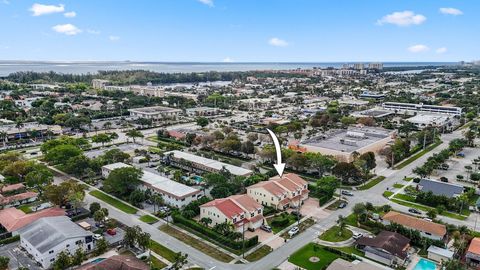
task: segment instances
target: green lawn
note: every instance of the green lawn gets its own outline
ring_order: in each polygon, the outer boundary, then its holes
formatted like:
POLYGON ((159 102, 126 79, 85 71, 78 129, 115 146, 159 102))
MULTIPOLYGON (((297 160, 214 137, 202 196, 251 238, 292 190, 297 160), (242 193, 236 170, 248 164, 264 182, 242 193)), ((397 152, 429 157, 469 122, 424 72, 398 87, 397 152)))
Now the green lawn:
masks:
POLYGON ((325 208, 328 210, 337 210, 339 205, 340 205, 341 202, 344 202, 344 200, 338 200, 336 201, 328 206, 328 207, 325 208))
POLYGON ((389 198, 390 196, 394 194, 394 192, 390 191, 385 191, 384 190, 383 195, 385 198, 389 198))
POLYGON ((154 252, 161 256, 167 260, 171 262, 174 262, 176 253, 173 251, 155 241, 151 240, 150 243, 150 249, 154 252))
POLYGON ((411 195, 398 193, 398 194, 395 195, 394 198, 407 201, 411 202, 415 202, 415 198, 412 196, 411 195))
POLYGON ((344 228, 341 232, 339 226, 334 226, 329 229, 319 236, 319 239, 330 242, 340 242, 345 241, 349 239, 353 236, 353 234, 351 230, 344 228))
POLYGON ((396 184, 393 185, 394 188, 399 188, 397 189, 402 188, 406 185, 396 183, 396 184))
POLYGON ((313 270, 324 269, 336 259, 340 257, 338 255, 326 250, 321 246, 313 244, 314 243, 310 243, 298 250, 289 257, 289 262, 308 270, 313 270), (318 257, 320 261, 316 262, 311 262, 310 259, 312 257, 318 257))
POLYGON ((223 262, 231 262, 234 258, 218 249, 213 247, 186 234, 176 229, 171 226, 166 225, 162 225, 159 229, 164 232, 177 239, 198 250, 203 253, 211 257, 223 262))
POLYGON ((357 222, 357 215, 354 213, 350 214, 349 216, 345 217, 345 221, 348 225, 356 227, 358 225, 357 222))
POLYGON ((156 269, 162 269, 166 267, 167 265, 155 257, 153 256, 150 257, 151 263, 153 265, 150 265, 156 269))
POLYGON ((136 209, 117 199, 100 191, 96 190, 92 190, 89 194, 107 203, 124 212, 130 214, 134 214, 138 211, 136 209))
POLYGON ((251 262, 256 261, 264 257, 273 251, 271 247, 267 245, 263 245, 258 249, 245 257, 245 259, 251 262))
POLYGON ((350 254, 354 254, 360 256, 365 256, 364 252, 352 246, 347 246, 349 247, 335 247, 333 248, 344 252, 345 253, 350 254))
POLYGON ((396 168, 394 169, 401 169, 408 165, 414 161, 421 157, 425 154, 432 150, 442 143, 442 141, 438 141, 430 145, 423 150, 415 154, 403 162, 394 167, 396 168))
POLYGON ((22 211, 26 214, 32 213, 33 211, 31 209, 31 205, 22 205, 16 208, 22 211))
POLYGON ((144 215, 139 218, 139 220, 140 220, 144 222, 149 224, 153 224, 159 221, 158 219, 150 215, 144 215))
POLYGON ((359 187, 358 186, 358 190, 366 190, 371 188, 379 183, 385 179, 385 176, 379 176, 371 180, 365 184, 359 187))
POLYGON ((411 177, 406 177, 402 179, 404 180, 403 181, 409 182, 413 180, 415 178, 411 177))
POLYGON ((291 225, 297 221, 296 216, 289 214, 288 215, 289 222, 286 224, 282 226, 273 226, 271 222, 275 217, 273 216, 269 218, 267 218, 267 224, 271 226, 272 228, 273 233, 275 234, 286 228, 291 225))
MULTIPOLYGON (((415 208, 419 210, 425 211, 429 211, 430 209, 434 209, 434 208, 418 204, 404 201, 396 199, 392 199, 390 200, 401 205, 403 205, 409 207, 415 208)), ((445 211, 441 213, 443 214, 438 214, 440 215, 456 219, 461 220, 465 220, 466 218, 467 217, 454 213, 445 211)))

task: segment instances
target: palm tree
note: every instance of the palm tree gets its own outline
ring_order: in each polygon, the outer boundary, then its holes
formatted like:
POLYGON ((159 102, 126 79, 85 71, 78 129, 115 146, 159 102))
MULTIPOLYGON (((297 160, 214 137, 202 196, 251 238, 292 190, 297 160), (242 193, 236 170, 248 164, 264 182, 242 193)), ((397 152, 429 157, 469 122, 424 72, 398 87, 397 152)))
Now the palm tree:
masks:
POLYGON ((2 131, 0 133, 0 138, 3 142, 3 145, 5 148, 7 140, 8 136, 8 134, 6 132, 2 131))
POLYGON ((132 129, 128 131, 127 130, 126 135, 127 137, 131 137, 132 138, 134 143, 136 142, 135 138, 143 138, 144 136, 140 131, 133 129, 132 129))
POLYGON ((160 207, 159 206, 164 204, 164 200, 163 197, 159 194, 156 194, 152 195, 151 199, 153 203, 154 208, 154 212, 156 212, 156 207, 160 207))
POLYGON ((339 236, 342 236, 344 231, 345 230, 347 225, 345 219, 346 218, 341 215, 339 215, 338 218, 337 222, 339 229, 339 236))
POLYGON ((199 222, 205 226, 208 227, 210 223, 211 224, 213 222, 212 219, 208 218, 209 217, 205 217, 201 219, 200 220, 199 222))

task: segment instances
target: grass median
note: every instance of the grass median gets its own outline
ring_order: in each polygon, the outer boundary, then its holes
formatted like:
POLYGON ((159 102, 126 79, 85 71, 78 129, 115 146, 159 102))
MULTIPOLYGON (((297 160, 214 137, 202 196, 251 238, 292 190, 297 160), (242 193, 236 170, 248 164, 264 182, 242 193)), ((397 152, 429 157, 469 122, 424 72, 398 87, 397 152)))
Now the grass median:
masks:
POLYGON ((150 240, 150 248, 151 250, 165 259, 171 262, 174 262, 176 253, 173 251, 164 246, 157 242, 152 240, 150 240))
MULTIPOLYGON (((391 199, 391 201, 404 206, 418 209, 419 210, 427 212, 432 209, 436 209, 434 208, 423 205, 418 204, 405 201, 396 199, 391 199)), ((438 214, 438 215, 447 217, 460 220, 464 220, 468 217, 462 215, 446 211, 443 212, 438 214)))
POLYGON ((107 203, 124 212, 129 214, 133 214, 137 213, 137 210, 131 206, 113 197, 102 192, 97 190, 92 190, 89 194, 107 203))
POLYGON ((158 219, 150 215, 144 215, 140 217, 139 220, 141 220, 141 221, 149 224, 153 224, 159 221, 158 219))
POLYGON ((421 157, 438 146, 442 143, 442 141, 438 141, 430 145, 423 150, 415 154, 395 167, 395 169, 401 169, 410 164, 414 161, 421 157))
POLYGON ((245 259, 251 262, 256 261, 264 257, 273 251, 271 247, 267 245, 264 245, 260 247, 260 248, 246 256, 245 259))
POLYGON ((331 242, 340 242, 345 241, 351 238, 353 235, 352 231, 346 228, 344 228, 340 232, 340 227, 338 226, 334 226, 329 229, 319 236, 319 239, 324 241, 331 242))
POLYGON ((357 188, 359 190, 367 190, 371 188, 379 183, 385 179, 385 176, 379 176, 371 180, 365 184, 357 188))
POLYGON ((164 232, 177 239, 198 250, 203 253, 211 257, 223 262, 231 262, 234 258, 227 254, 219 250, 218 249, 207 244, 202 241, 188 235, 168 225, 162 225, 159 229, 164 232))

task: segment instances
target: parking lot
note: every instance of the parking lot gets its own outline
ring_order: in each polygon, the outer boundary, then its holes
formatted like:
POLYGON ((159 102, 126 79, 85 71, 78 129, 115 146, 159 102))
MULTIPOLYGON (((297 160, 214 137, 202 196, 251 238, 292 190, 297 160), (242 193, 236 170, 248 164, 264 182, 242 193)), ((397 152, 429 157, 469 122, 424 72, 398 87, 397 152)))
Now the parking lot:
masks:
POLYGON ((36 262, 32 259, 28 257, 26 253, 19 249, 19 242, 14 242, 16 243, 11 243, 6 245, 0 246, 0 256, 6 257, 10 258, 9 265, 9 269, 16 269, 20 267, 25 267, 31 270, 38 270, 42 269, 42 268, 38 266, 36 262))
POLYGON ((457 181, 456 178, 457 175, 462 175, 466 180, 468 174, 464 166, 470 166, 474 167, 472 163, 474 159, 480 156, 480 148, 466 148, 462 151, 465 155, 465 157, 451 157, 448 161, 444 162, 449 165, 448 170, 442 170, 438 169, 433 172, 432 178, 436 179, 440 179, 440 177, 446 177, 450 183, 457 183, 466 186, 473 186, 473 184, 461 181, 457 181))
MULTIPOLYGON (((105 232, 102 235, 109 244, 110 245, 117 245, 123 240, 125 233, 125 232, 122 228, 116 227, 118 228, 115 228, 116 233, 115 235, 111 235, 105 232)), ((94 218, 88 218, 81 221, 76 222, 77 224, 83 221, 88 223, 91 227, 90 231, 94 232, 95 231, 99 229, 101 229, 95 225, 97 223, 92 219, 94 218)))
POLYGON ((319 207, 319 202, 317 199, 313 198, 309 198, 303 203, 305 204, 301 207, 300 212, 302 216, 310 216, 318 221, 319 220, 323 219, 330 215, 330 213, 319 207))

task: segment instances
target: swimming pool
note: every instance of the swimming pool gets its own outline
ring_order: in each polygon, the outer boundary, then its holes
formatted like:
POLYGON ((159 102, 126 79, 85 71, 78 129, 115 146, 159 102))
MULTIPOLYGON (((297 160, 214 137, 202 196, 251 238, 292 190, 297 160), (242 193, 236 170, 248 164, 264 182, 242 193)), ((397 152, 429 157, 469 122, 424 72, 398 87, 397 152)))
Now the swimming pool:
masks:
POLYGON ((436 264, 433 262, 429 260, 423 258, 421 259, 420 259, 413 270, 436 270, 436 264))
POLYGON ((104 260, 106 259, 104 258, 98 258, 94 260, 93 259, 92 263, 99 263, 103 261, 104 260))

